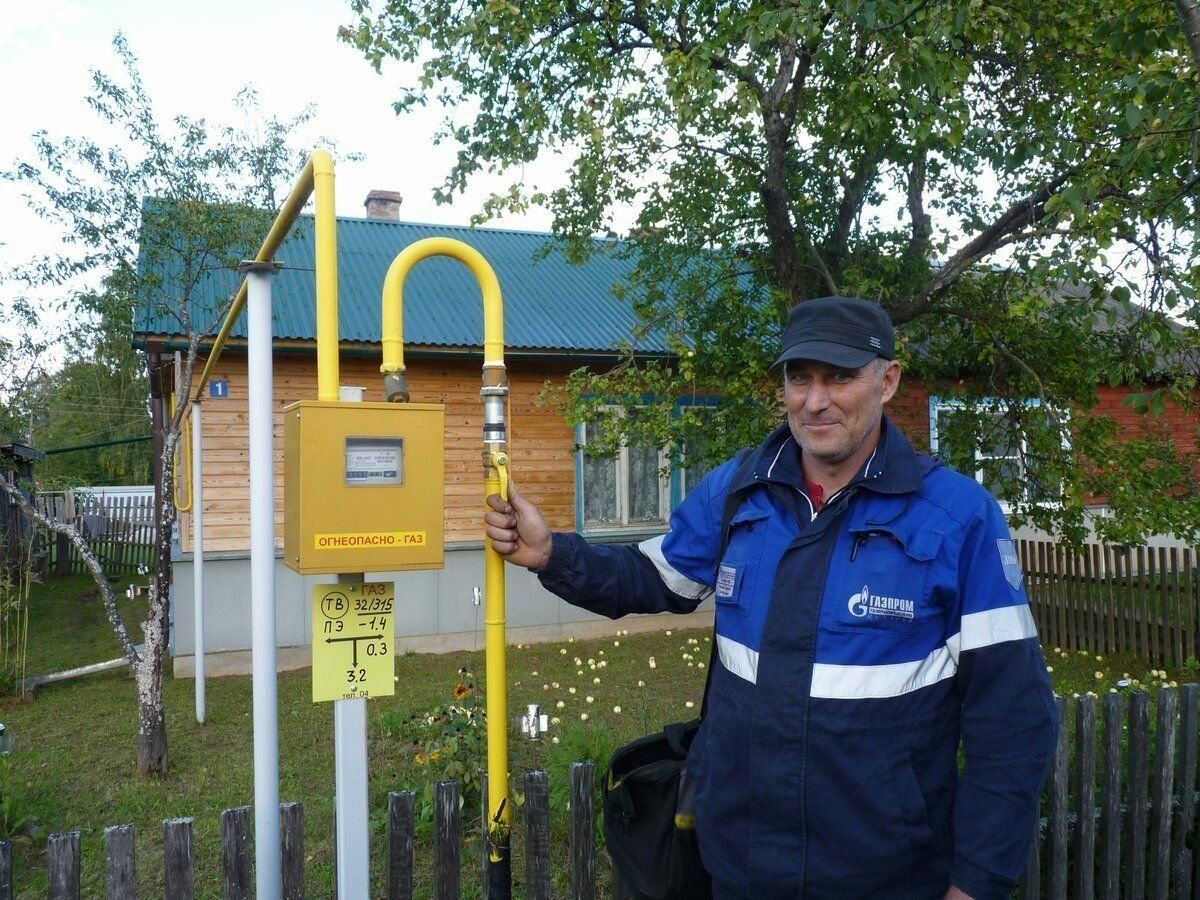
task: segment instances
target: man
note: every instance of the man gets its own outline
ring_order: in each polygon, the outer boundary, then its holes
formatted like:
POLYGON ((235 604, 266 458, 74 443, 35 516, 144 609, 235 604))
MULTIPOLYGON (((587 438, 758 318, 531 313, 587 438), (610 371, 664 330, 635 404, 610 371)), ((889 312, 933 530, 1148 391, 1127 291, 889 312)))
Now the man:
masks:
POLYGON ((708 475, 672 515, 670 533, 632 547, 587 545, 577 534, 551 534, 536 507, 512 489, 509 504, 492 495, 485 518, 493 546, 512 563, 536 570, 543 585, 572 603, 613 618, 632 612, 688 611, 715 595, 717 651, 706 716, 688 757, 696 782, 697 835, 716 898, 1007 898, 1025 864, 1057 730, 1053 700, 1010 535, 998 505, 978 484, 917 453, 882 413, 900 383, 891 321, 879 305, 838 296, 798 304, 788 316, 777 366, 783 370, 787 421, 745 458, 728 461, 708 475), (730 493, 741 499, 725 530, 721 526, 730 493), (959 774, 960 742, 967 765, 959 774))

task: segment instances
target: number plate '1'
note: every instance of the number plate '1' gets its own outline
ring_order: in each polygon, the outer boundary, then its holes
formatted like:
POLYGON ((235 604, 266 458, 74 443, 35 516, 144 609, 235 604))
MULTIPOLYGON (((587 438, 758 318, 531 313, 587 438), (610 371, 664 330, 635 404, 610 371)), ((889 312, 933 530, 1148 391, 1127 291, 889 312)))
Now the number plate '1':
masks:
POLYGON ((312 689, 314 702, 394 695, 394 582, 366 582, 358 583, 317 585, 313 587, 312 689))

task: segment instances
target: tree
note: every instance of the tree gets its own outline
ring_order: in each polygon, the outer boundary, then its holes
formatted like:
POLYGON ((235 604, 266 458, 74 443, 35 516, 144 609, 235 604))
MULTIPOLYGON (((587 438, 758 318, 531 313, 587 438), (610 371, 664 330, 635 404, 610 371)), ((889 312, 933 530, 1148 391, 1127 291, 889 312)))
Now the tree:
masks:
MULTIPOLYGON (((418 65, 422 75, 395 103, 398 113, 435 101, 450 110, 443 136, 460 147, 439 195, 448 200, 481 170, 518 170, 537 157, 558 154, 566 167, 566 185, 547 191, 520 180, 491 198, 480 217, 537 204, 549 207, 566 248, 580 258, 599 250, 592 237, 611 228, 620 209, 632 208, 637 219, 624 249, 636 258, 635 275, 623 288, 646 323, 670 330, 677 362, 653 366, 632 355, 610 374, 577 373, 564 402, 572 419, 598 414, 595 397, 637 398, 643 414, 606 423, 613 440, 679 441, 700 419, 671 412, 676 397, 698 391, 739 398, 706 418, 712 454, 724 455, 778 415, 777 382, 766 370, 785 309, 818 295, 845 294, 879 298, 901 327, 907 364, 971 399, 997 398, 1015 413, 1005 420, 1018 429, 1025 398, 1038 398, 1046 411, 1082 410, 1090 423, 1068 451, 1052 439, 1041 444, 1065 504, 1031 502, 1016 485, 1009 497, 1018 515, 1074 537, 1081 533, 1083 496, 1121 489, 1144 498, 1143 526, 1192 533, 1200 506, 1191 476, 1156 500, 1138 490, 1140 472, 1102 466, 1117 437, 1094 407, 1097 385, 1112 380, 1144 386, 1140 400, 1150 410, 1172 401, 1191 404, 1195 379, 1178 352, 1195 341, 1197 184, 1196 145, 1200 71, 1181 26, 1196 1, 1068 0, 1064 3, 901 0, 811 0, 743 3, 541 2, 355 0, 356 20, 340 31, 378 69, 389 58, 418 65), (648 393, 664 399, 654 410, 643 407, 648 393)), ((1142 452, 1165 466, 1183 451, 1146 435, 1142 452)), ((1130 519, 1105 521, 1109 534, 1129 534, 1130 519)), ((1076 432, 1083 422, 1057 416, 1054 427, 1076 432)))
MULTIPOLYGON (((160 489, 156 498, 157 564, 151 574, 141 647, 136 647, 118 615, 109 584, 94 556, 88 561, 115 632, 136 679, 138 698, 137 770, 142 775, 167 771, 167 739, 163 703, 164 656, 167 648, 171 534, 175 519, 173 466, 201 339, 212 332, 232 300, 206 306, 198 287, 213 269, 230 268, 255 253, 272 220, 280 185, 303 166, 303 154, 292 146, 293 135, 312 119, 311 109, 284 121, 263 114, 252 91, 241 92, 237 101, 253 125, 253 132, 180 115, 167 124, 157 118, 134 57, 122 35, 112 42, 122 70, 116 78, 94 69, 89 106, 118 139, 108 146, 80 136, 53 140, 45 133, 34 134, 35 160, 22 162, 4 176, 27 185, 30 206, 61 227, 68 252, 33 261, 12 275, 30 291, 55 296, 59 312, 70 316, 75 327, 95 327, 106 341, 128 339, 135 304, 159 317, 169 317, 179 350, 173 385, 155 350, 150 349, 151 378, 159 377, 180 401, 174 410, 162 410, 161 446, 153 461, 160 489)), ((42 519, 43 526, 68 535, 88 558, 85 542, 71 526, 42 519)), ((78 381, 86 377, 69 363, 59 375, 78 381)), ((93 358, 91 376, 125 375, 121 372, 102 372, 93 358)))
POLYGON ((132 322, 105 320, 64 340, 66 361, 53 374, 43 374, 26 394, 28 400, 29 444, 43 451, 84 448, 50 455, 38 466, 38 483, 43 490, 103 484, 148 484, 152 478, 151 421, 145 360, 131 345, 132 322))

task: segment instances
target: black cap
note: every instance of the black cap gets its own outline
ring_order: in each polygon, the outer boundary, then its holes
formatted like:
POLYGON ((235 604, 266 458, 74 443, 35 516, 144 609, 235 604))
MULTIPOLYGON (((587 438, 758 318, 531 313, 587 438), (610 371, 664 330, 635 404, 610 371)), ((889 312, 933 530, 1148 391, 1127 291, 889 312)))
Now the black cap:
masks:
POLYGON ((877 357, 894 359, 894 330, 889 316, 882 307, 872 301, 843 297, 825 297, 799 303, 790 310, 782 336, 782 352, 773 367, 777 367, 789 360, 812 360, 847 369, 858 369, 877 357))

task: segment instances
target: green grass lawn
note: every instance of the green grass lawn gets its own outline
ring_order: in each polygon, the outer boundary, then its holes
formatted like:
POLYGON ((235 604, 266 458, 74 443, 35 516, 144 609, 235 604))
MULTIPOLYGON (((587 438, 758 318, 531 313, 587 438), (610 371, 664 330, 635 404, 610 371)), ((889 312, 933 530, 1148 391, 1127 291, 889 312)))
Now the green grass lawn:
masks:
MULTIPOLYGON (((251 682, 247 676, 208 680, 206 724, 195 722, 192 680, 166 680, 170 775, 145 781, 134 774, 136 703, 132 678, 123 670, 44 688, 33 699, 0 701, 0 716, 17 741, 3 786, 7 823, 24 822, 14 835, 17 895, 45 897, 44 848, 46 833, 74 829, 82 831, 85 897, 103 895, 103 828, 130 822, 137 828, 139 890, 146 896, 162 893, 162 819, 184 816, 194 817, 197 896, 220 896, 220 811, 252 802, 251 682)), ((508 647, 509 709, 512 720, 532 701, 556 718, 546 739, 533 744, 510 732, 514 803, 514 896, 521 896, 520 775, 529 768, 547 768, 550 774, 558 893, 566 891, 566 797, 568 764, 588 757, 603 765, 614 746, 670 723, 697 715, 711 646, 704 630, 625 635, 615 622, 605 639, 508 647)), ((396 659, 396 696, 368 703, 373 894, 384 894, 386 794, 397 789, 418 791, 418 896, 428 896, 432 853, 428 799, 432 783, 482 761, 483 728, 467 724, 465 711, 425 724, 433 714, 482 703, 483 652, 405 656, 396 659), (441 730, 458 724, 458 751, 446 750, 441 730)), ((279 675, 280 799, 305 803, 307 890, 312 897, 332 895, 333 707, 311 702, 308 670, 279 675)), ((31 603, 28 672, 37 675, 120 656, 93 585, 84 577, 72 577, 37 586, 31 603)), ((1150 691, 1163 682, 1196 680, 1190 670, 1152 674, 1130 656, 1109 657, 1045 650, 1059 693, 1107 692, 1126 676, 1150 691)), ((471 796, 462 813, 469 838, 464 849, 464 896, 478 896, 478 800, 471 796)), ((122 613, 135 636, 138 607, 122 600, 122 613)))

